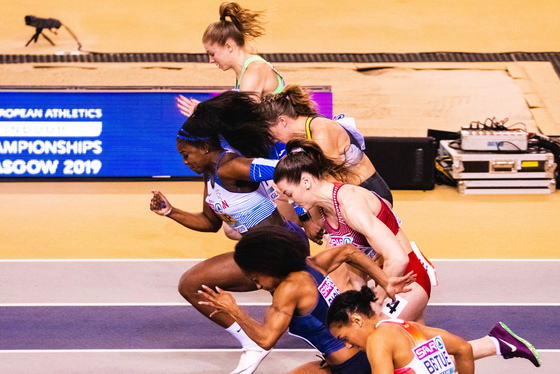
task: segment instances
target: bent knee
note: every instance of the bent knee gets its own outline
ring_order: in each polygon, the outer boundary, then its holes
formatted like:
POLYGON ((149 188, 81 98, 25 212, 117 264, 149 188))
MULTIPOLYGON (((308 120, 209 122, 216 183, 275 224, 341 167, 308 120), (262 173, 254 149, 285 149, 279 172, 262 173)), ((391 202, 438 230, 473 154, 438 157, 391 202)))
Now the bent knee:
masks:
POLYGON ((196 270, 190 269, 182 275, 179 281, 178 286, 178 291, 183 297, 187 298, 195 296, 201 288, 202 284, 202 280, 200 276, 196 270))

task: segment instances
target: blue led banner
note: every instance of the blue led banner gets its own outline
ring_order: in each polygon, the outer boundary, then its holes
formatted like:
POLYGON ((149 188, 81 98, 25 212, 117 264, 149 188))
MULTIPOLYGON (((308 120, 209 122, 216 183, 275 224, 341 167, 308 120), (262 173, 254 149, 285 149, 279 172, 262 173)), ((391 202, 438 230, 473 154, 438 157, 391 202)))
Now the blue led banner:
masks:
MULTIPOLYGON (((59 91, 15 91, 0 91, 0 180, 8 178, 66 177, 81 178, 189 178, 198 176, 184 165, 176 149, 176 135, 186 118, 175 107, 175 98, 179 93, 203 101, 215 96, 220 92, 158 91, 139 92, 121 91, 117 92, 59 91)), ((319 111, 326 116, 332 116, 332 92, 318 91, 312 94, 320 106, 319 111)))

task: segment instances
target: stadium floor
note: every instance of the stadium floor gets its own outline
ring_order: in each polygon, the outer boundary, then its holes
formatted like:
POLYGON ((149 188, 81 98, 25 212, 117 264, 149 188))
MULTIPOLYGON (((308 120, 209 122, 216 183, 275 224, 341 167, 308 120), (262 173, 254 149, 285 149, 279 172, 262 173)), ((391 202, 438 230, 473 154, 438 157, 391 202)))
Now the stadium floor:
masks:
MULTIPOLYGON (((187 210, 201 209, 201 182, 119 182, 71 182, 0 183, 0 373, 227 373, 236 365, 240 352, 228 335, 194 312, 176 292, 178 277, 194 262, 234 248, 222 234, 193 233, 149 211, 150 190, 161 189, 173 203, 187 210)), ((560 248, 560 195, 461 195, 451 186, 437 186, 433 191, 394 191, 396 210, 408 235, 436 265, 440 279, 427 311, 428 322, 469 338, 484 335, 498 318, 535 344, 544 362, 539 370, 523 360, 506 360, 495 357, 476 362, 478 374, 557 373, 560 366, 560 248)), ((516 1, 416 2, 407 1, 363 2, 340 10, 340 1, 246 1, 241 4, 254 9, 272 8, 266 35, 256 44, 260 52, 344 53, 464 51, 468 52, 555 51, 560 43, 560 2, 525 0, 516 1)), ((335 111, 352 114, 366 136, 424 136, 427 128, 456 131, 458 126, 481 118, 482 113, 457 120, 454 110, 463 108, 484 89, 503 89, 495 85, 467 91, 468 85, 445 86, 449 72, 492 72, 484 76, 507 77, 508 88, 487 104, 492 107, 513 90, 522 99, 524 114, 545 135, 560 135, 560 81, 549 62, 514 62, 510 63, 366 64, 277 64, 290 83, 332 86, 335 111)), ((43 2, 26 0, 4 5, 0 33, 0 54, 47 54, 76 52, 76 42, 62 29, 55 38, 56 48, 43 41, 23 47, 34 31, 22 22, 26 14, 59 19, 75 32, 87 52, 203 52, 200 39, 203 28, 216 19, 219 0, 196 2, 171 0, 164 5, 148 0, 77 2, 58 0, 43 2)), ((1 65, 1 85, 119 86, 223 86, 233 81, 233 76, 207 64, 35 64, 1 65)), ((277 374, 316 358, 316 352, 287 336, 263 363, 257 372, 277 374)), ((235 295, 258 316, 270 298, 262 292, 235 295)))
MULTIPOLYGON (((232 337, 200 315, 177 294, 175 286, 180 275, 199 260, 8 260, 0 262, 0 281, 4 289, 0 310, 0 372, 13 373, 226 373, 235 367, 240 351, 232 337)), ((485 335, 497 321, 503 321, 518 334, 534 344, 543 358, 543 366, 537 369, 523 359, 504 360, 496 356, 477 361, 477 373, 555 373, 560 361, 560 323, 557 316, 560 305, 557 285, 560 280, 557 260, 434 260, 440 282, 434 291, 425 316, 428 324, 444 328, 468 339, 474 339, 485 335)), ((285 334, 271 354, 262 364, 257 373, 281 373, 316 358, 316 352, 300 340, 285 334)), ((235 293, 238 302, 256 318, 262 318, 265 307, 271 300, 267 292, 235 293)))

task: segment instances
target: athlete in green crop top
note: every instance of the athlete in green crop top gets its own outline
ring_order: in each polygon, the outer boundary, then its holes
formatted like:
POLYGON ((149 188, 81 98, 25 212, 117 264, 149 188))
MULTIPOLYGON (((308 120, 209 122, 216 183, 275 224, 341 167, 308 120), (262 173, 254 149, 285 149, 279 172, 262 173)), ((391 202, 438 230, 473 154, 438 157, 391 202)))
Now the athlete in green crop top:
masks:
MULTIPOLYGON (((256 54, 250 42, 264 34, 265 12, 252 10, 241 7, 237 2, 225 2, 220 5, 219 12, 219 20, 209 25, 203 34, 202 43, 207 54, 209 63, 214 64, 224 71, 234 70, 236 77, 235 89, 239 91, 247 91, 256 93, 260 97, 265 94, 281 92, 284 86, 284 80, 271 64, 256 54)), ((188 98, 179 94, 176 98, 176 104, 180 112, 187 117, 191 115, 199 101, 193 98, 188 98)))
POLYGON ((240 87, 240 83, 242 79, 244 72, 246 71, 250 64, 256 61, 262 62, 268 65, 276 75, 278 80, 278 84, 275 90, 270 93, 281 93, 285 85, 283 78, 277 70, 273 66, 273 65, 268 62, 258 55, 254 55, 246 60, 244 64, 240 75, 236 82, 234 90, 241 91, 240 87))

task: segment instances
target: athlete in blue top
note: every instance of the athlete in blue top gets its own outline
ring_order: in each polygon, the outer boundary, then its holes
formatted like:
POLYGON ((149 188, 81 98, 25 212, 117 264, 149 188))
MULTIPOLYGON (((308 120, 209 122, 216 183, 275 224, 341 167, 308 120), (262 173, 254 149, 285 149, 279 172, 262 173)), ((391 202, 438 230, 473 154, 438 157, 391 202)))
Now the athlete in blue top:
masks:
POLYGON ((345 262, 365 272, 379 283, 393 299, 398 292, 408 291, 408 285, 415 279, 411 273, 403 277, 388 278, 382 270, 362 252, 352 245, 345 245, 322 251, 314 257, 307 257, 301 252, 302 239, 287 230, 275 230, 269 226, 252 230, 242 237, 235 247, 234 259, 237 264, 259 289, 268 290, 272 295, 272 303, 265 315, 263 323, 256 321, 238 306, 231 294, 218 287, 209 287, 205 284, 200 292, 208 300, 200 303, 216 309, 211 315, 227 314, 234 318, 252 339, 265 349, 271 349, 286 330, 304 339, 322 353, 328 369, 319 362, 305 364, 305 372, 363 374, 370 373, 366 356, 355 348, 347 348, 344 343, 334 338, 329 331, 326 324, 327 312, 331 302, 340 291, 327 274, 345 262))

